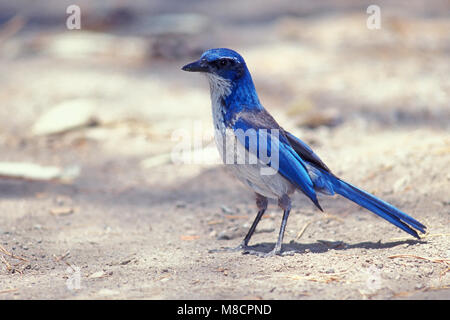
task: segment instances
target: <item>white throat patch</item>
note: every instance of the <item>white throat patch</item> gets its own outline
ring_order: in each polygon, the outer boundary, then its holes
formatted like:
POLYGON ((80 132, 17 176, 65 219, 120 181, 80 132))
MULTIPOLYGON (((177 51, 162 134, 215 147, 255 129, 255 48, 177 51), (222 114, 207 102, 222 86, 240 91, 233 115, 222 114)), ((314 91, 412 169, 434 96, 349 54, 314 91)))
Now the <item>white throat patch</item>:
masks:
POLYGON ((231 92, 231 81, 228 80, 215 74, 210 73, 206 73, 206 75, 209 81, 210 87, 211 97, 214 104, 214 101, 229 95, 231 92))
POLYGON ((226 128, 224 128, 222 108, 223 108, 222 103, 222 99, 229 95, 231 92, 231 82, 224 78, 214 74, 206 73, 206 75, 209 81, 211 98, 213 119, 215 130, 220 130, 222 131, 226 128))

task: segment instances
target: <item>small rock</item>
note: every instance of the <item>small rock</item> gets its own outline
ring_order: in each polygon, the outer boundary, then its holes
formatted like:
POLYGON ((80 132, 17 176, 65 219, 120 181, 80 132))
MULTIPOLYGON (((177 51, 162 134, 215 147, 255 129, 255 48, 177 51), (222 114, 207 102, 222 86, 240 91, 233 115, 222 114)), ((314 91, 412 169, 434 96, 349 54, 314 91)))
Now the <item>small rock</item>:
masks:
POLYGON ((89 278, 91 279, 100 278, 104 276, 105 275, 104 271, 99 271, 97 272, 96 272, 90 275, 89 278))
POLYGON ((407 176, 402 176, 402 177, 395 182, 394 181, 393 188, 393 192, 396 193, 403 190, 406 186, 409 181, 409 177, 407 176))
POLYGON ((49 180, 56 179, 60 178, 63 170, 61 168, 52 166, 42 166, 37 164, 24 162, 0 162, 0 176, 15 178, 19 179, 34 180, 49 180))
POLYGON ((211 237, 216 237, 217 235, 217 231, 213 230, 209 233, 210 238, 211 237))
POLYGON ((231 240, 231 236, 227 233, 229 232, 223 231, 219 233, 217 237, 217 240, 231 240))
POLYGON ((224 204, 223 206, 222 204, 221 209, 224 214, 232 214, 234 213, 233 210, 232 210, 226 206, 224 204))
POLYGON ((184 202, 179 202, 177 203, 176 204, 176 208, 185 208, 186 207, 186 203, 184 202))
POLYGON ((132 261, 132 259, 128 259, 126 260, 125 260, 119 263, 121 265, 126 265, 132 261))
POLYGON ((49 135, 61 133, 65 133, 65 132, 83 127, 91 126, 97 123, 97 121, 94 116, 94 112, 97 106, 98 105, 91 100, 81 99, 72 100, 66 101, 56 106, 46 113, 45 113, 36 121, 31 130, 33 135, 49 135))

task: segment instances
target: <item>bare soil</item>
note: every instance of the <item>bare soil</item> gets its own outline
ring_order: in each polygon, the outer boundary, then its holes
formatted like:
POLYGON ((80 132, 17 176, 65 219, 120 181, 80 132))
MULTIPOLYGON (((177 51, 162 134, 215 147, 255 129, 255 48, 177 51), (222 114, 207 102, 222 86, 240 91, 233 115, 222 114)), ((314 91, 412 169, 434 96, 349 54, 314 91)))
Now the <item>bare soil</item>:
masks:
MULTIPOLYGON (((243 9, 239 14, 218 4, 205 7, 193 0, 190 9, 211 20, 200 32, 178 16, 192 32, 183 43, 172 31, 157 38, 141 35, 150 28, 139 24, 123 27, 96 26, 72 33, 59 25, 33 28, 24 26, 0 44, 0 161, 30 162, 61 167, 79 166, 81 174, 72 181, 37 181, 0 178, 0 299, 450 299, 450 112, 449 17, 439 14, 446 11, 443 2, 430 3, 428 12, 413 2, 405 8, 400 4, 381 4, 384 20, 380 31, 367 30, 364 6, 314 8, 281 0, 275 12, 268 1, 261 1, 260 12, 243 9), (237 252, 208 252, 213 249, 238 246, 257 214, 253 194, 227 173, 225 167, 217 163, 172 163, 173 149, 180 145, 178 134, 193 140, 199 127, 203 145, 211 147, 212 124, 208 87, 204 78, 180 71, 181 66, 195 58, 204 48, 228 46, 242 53, 252 73, 262 102, 283 127, 309 143, 336 175, 392 203, 425 224, 429 231, 418 241, 373 214, 340 197, 319 197, 325 213, 319 212, 302 194, 295 194, 283 248, 296 251, 293 256, 262 258, 237 252), (40 116, 60 103, 82 98, 95 103, 95 126, 85 126, 61 134, 37 136, 30 130, 40 116)), ((250 243, 254 249, 267 253, 275 244, 281 220, 281 210, 272 202, 250 243)), ((154 2, 154 15, 175 10, 181 15, 189 11, 187 7, 154 2)), ((47 13, 58 17, 57 5, 47 13)), ((215 158, 215 149, 205 152, 215 158)))

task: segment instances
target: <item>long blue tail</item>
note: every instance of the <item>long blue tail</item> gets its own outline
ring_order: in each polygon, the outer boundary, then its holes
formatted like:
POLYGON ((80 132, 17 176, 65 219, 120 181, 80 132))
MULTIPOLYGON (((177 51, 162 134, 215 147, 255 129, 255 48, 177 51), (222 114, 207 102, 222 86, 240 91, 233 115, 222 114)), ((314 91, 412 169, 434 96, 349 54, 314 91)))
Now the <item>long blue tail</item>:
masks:
POLYGON ((343 181, 329 173, 325 173, 335 192, 371 211, 413 236, 419 239, 420 238, 416 231, 411 228, 412 227, 423 233, 425 233, 426 226, 425 226, 410 216, 388 203, 344 181, 343 181))

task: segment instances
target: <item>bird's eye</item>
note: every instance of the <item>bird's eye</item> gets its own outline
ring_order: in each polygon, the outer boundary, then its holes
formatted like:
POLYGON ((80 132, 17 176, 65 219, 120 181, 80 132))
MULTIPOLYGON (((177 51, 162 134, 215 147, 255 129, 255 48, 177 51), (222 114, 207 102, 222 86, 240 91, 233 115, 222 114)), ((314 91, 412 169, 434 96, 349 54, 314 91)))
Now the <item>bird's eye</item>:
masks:
POLYGON ((224 67, 228 65, 229 64, 229 60, 227 59, 222 59, 220 60, 219 61, 219 65, 222 67, 224 67))

